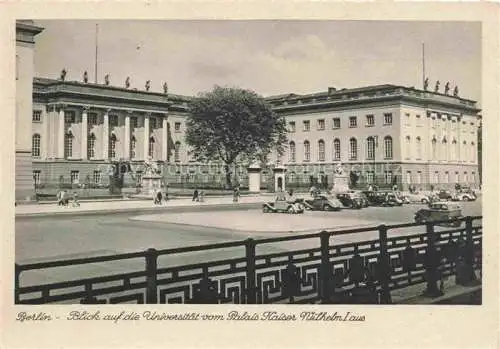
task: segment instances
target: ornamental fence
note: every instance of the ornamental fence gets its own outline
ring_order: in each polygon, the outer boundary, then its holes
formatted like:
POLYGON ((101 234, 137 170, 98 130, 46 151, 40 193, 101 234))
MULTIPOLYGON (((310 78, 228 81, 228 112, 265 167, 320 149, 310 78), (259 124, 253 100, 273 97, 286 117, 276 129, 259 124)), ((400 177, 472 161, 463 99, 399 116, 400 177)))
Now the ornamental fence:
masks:
POLYGON ((153 249, 131 253, 15 265, 15 304, 71 303, 96 304, 136 303, 143 304, 187 303, 194 304, 266 304, 277 303, 326 304, 389 304, 398 302, 394 295, 415 286, 420 286, 426 297, 439 297, 448 289, 442 285, 451 280, 458 285, 480 284, 482 269, 482 216, 460 218, 456 227, 443 227, 448 221, 420 224, 413 223, 334 231, 323 231, 319 233, 248 240, 207 245, 159 250, 153 249))

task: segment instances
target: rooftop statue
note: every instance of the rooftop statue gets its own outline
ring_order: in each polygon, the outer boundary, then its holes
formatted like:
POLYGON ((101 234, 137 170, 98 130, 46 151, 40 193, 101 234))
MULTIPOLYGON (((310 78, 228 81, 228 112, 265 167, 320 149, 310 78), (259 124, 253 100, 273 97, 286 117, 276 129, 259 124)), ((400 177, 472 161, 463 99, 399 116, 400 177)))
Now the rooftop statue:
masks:
POLYGON ((60 77, 61 81, 65 81, 65 78, 67 73, 65 69, 64 68, 61 72, 60 77))
POLYGON ((427 77, 424 81, 424 90, 427 91, 428 89, 429 84, 429 80, 427 77))
POLYGON ((449 93, 450 88, 450 84, 448 81, 445 86, 445 94, 448 95, 449 93))
POLYGON ((458 97, 459 93, 458 86, 455 86, 453 93, 453 96, 458 97))
POLYGON ((146 91, 149 91, 150 89, 150 85, 151 81, 149 80, 147 80, 145 86, 146 91))
POLYGON ((435 91, 433 92, 438 92, 439 90, 440 83, 439 79, 436 83, 435 87, 435 91))
POLYGON ((130 87, 130 77, 127 77, 125 83, 125 87, 128 88, 130 87))
POLYGON ((165 82, 163 85, 163 90, 164 94, 167 94, 168 92, 168 84, 165 82))
POLYGON ((110 74, 106 74, 104 80, 105 78, 105 85, 108 86, 110 82, 109 75, 110 74))
POLYGON ((88 83, 88 75, 87 71, 85 71, 83 77, 83 79, 84 83, 88 83))

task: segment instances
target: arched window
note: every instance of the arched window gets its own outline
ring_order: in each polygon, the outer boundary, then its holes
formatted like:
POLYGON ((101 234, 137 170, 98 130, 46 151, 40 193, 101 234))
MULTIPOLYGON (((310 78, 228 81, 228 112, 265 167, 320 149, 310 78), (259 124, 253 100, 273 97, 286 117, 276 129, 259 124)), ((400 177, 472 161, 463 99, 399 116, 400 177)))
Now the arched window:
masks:
POLYGON ((319 140, 318 143, 318 160, 321 161, 325 161, 325 142, 323 140, 319 140))
POLYGON ((111 135, 109 138, 108 157, 112 159, 116 157, 116 143, 117 139, 115 134, 111 134, 111 135))
POLYGON ((34 134, 32 137, 32 156, 35 157, 40 157, 40 156, 41 150, 40 152, 41 146, 41 138, 39 134, 34 134))
POLYGON ((130 142, 130 155, 131 159, 132 159, 136 158, 136 144, 137 144, 135 136, 132 136, 130 142))
POLYGON ((416 138, 416 157, 418 160, 422 159, 422 152, 421 139, 418 135, 416 138))
POLYGON ((154 157, 154 148, 155 142, 154 137, 150 137, 149 139, 148 154, 149 157, 152 158, 154 157))
POLYGON ((431 142, 431 146, 432 160, 437 160, 437 148, 436 150, 437 145, 437 141, 434 137, 431 142))
POLYGON ((405 139, 405 157, 406 159, 410 159, 411 157, 411 138, 410 136, 406 136, 405 139))
POLYGON ((357 142, 356 138, 351 138, 349 141, 350 146, 349 153, 349 160, 357 160, 358 154, 357 142))
POLYGON ((387 135, 384 139, 384 149, 385 159, 392 159, 393 157, 393 144, 392 137, 388 136, 387 135))
POLYGON ((175 144, 175 148, 174 157, 175 162, 180 162, 180 152, 181 144, 178 140, 175 144))
POLYGON ((367 149, 366 158, 368 160, 374 160, 375 158, 375 139, 372 137, 368 137, 367 140, 367 146, 366 151, 367 149))
POLYGON ((441 148, 441 160, 446 161, 447 159, 447 151, 448 149, 446 137, 444 137, 442 141, 441 148))
POLYGON ((295 183, 296 179, 296 177, 295 172, 290 172, 289 175, 289 179, 288 179, 290 183, 295 183))
POLYGON ((291 141, 289 144, 289 162, 295 162, 296 160, 296 149, 295 142, 291 141))
POLYGON ((87 156, 89 159, 93 159, 95 156, 95 144, 96 138, 94 134, 95 133, 91 133, 88 138, 87 141, 87 156))
POLYGON ((64 151, 64 156, 65 158, 69 158, 72 157, 73 136, 71 132, 70 130, 69 132, 65 134, 64 151))
POLYGON ((310 144, 308 140, 304 141, 304 161, 310 161, 310 144))
POLYGON ((340 156, 341 152, 340 141, 337 137, 333 142, 333 160, 336 161, 340 161, 340 156))

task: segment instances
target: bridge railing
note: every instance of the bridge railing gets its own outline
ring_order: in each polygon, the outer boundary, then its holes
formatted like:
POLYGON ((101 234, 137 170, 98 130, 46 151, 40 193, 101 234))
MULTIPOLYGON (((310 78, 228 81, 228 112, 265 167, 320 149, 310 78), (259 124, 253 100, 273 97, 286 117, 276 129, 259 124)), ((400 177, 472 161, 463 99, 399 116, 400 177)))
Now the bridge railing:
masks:
POLYGON ((480 282, 482 263, 482 217, 477 216, 451 221, 445 221, 422 224, 413 223, 352 229, 239 241, 206 245, 158 250, 154 249, 133 253, 15 265, 15 304, 68 303, 145 303, 246 304, 299 303, 392 304, 394 292, 422 285, 424 296, 437 297, 445 293, 444 280, 454 277, 456 284, 467 285, 480 282))

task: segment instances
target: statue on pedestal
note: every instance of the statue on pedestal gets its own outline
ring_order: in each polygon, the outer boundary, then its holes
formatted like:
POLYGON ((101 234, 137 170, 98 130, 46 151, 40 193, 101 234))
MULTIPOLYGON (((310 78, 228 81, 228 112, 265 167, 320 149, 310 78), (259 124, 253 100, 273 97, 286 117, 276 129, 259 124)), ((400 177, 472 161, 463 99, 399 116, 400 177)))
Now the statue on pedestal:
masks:
POLYGON ((458 97, 459 93, 458 86, 455 86, 453 93, 453 96, 458 97))
POLYGON ((108 86, 110 82, 110 79, 109 74, 106 74, 104 78, 105 80, 105 85, 108 86))
POLYGON ((429 78, 426 78, 424 81, 424 91, 427 91, 428 90, 429 82, 429 78))
POLYGON ((87 71, 85 71, 83 77, 83 79, 84 83, 88 83, 88 75, 87 71))
POLYGON ((340 163, 338 164, 337 165, 335 169, 335 174, 339 176, 342 176, 344 174, 344 170, 341 164, 340 163))
POLYGON ((433 92, 438 92, 439 90, 440 83, 439 79, 436 83, 435 87, 435 91, 433 92))
POLYGON ((130 77, 127 77, 125 83, 125 87, 128 88, 130 87, 130 77))
POLYGON ((150 89, 150 85, 151 81, 149 80, 147 80, 145 86, 146 91, 149 91, 150 89))
POLYGON ((65 81, 65 78, 67 73, 65 69, 64 68, 61 72, 60 76, 60 80, 63 81, 65 81))
POLYGON ((153 161, 150 156, 149 158, 145 160, 144 165, 144 175, 148 176, 155 175, 159 174, 160 172, 157 162, 153 161))
POLYGON ((167 94, 168 92, 168 84, 165 82, 163 85, 163 90, 164 94, 167 94))
POLYGON ((448 81, 445 86, 445 90, 444 92, 447 96, 449 93, 450 88, 450 84, 448 81))

